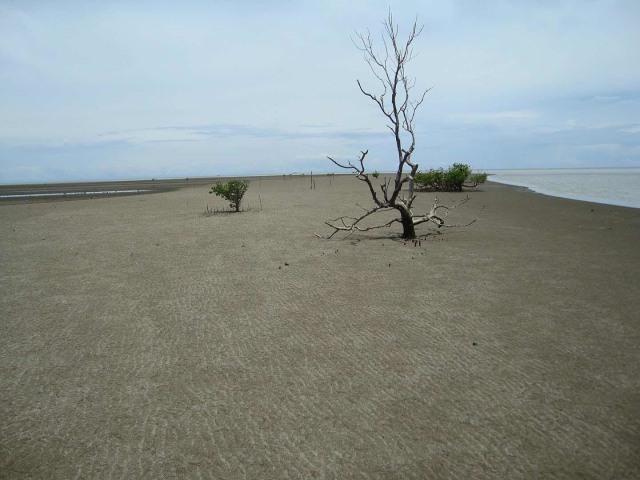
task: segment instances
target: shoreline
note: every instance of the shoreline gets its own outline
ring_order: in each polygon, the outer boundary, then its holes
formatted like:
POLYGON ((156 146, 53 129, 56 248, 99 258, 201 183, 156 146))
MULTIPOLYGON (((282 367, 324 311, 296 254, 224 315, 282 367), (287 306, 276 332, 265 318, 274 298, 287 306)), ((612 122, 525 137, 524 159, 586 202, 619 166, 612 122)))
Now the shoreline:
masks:
POLYGON ((640 208, 640 197, 638 188, 640 180, 640 167, 621 168, 541 169, 520 169, 490 170, 489 180, 500 183, 528 188, 538 193, 564 198, 608 205, 614 205, 632 208, 640 208))
MULTIPOLYGON (((254 175, 231 175, 184 177, 160 178, 126 179, 104 180, 75 181, 65 182, 37 182, 0 184, 0 192, 21 189, 40 189, 49 187, 60 188, 89 188, 93 186, 141 185, 190 186, 208 184, 212 182, 234 179, 264 180, 290 178, 309 177, 311 172, 304 172, 300 173, 276 174, 254 175)), ((313 173, 313 177, 342 176, 348 176, 353 175, 350 173, 313 173)))
MULTIPOLYGON (((4 205, 27 204, 34 203, 92 199, 136 195, 144 195, 169 192, 179 189, 209 186, 219 181, 227 181, 233 179, 245 179, 254 182, 277 180, 289 180, 310 178, 309 174, 303 174, 204 177, 164 179, 160 180, 150 179, 115 181, 67 182, 56 183, 14 184, 0 185, 0 207, 4 205)), ((490 174, 486 184, 493 183, 526 190, 542 195, 600 205, 616 206, 635 209, 640 209, 640 205, 632 204, 614 200, 607 201, 594 197, 573 195, 538 189, 532 186, 504 181, 493 178, 498 174, 490 174)), ((312 175, 317 179, 327 178, 331 175, 326 173, 312 175)), ((332 178, 353 176, 351 174, 335 173, 332 178)), ((482 190, 482 184, 474 189, 465 189, 467 193, 482 190)))
POLYGON ((585 196, 560 193, 553 191, 527 185, 493 179, 491 177, 486 181, 516 188, 522 188, 538 194, 558 198, 602 205, 616 206, 620 207, 636 209, 640 209, 640 205, 638 205, 627 202, 616 200, 606 199, 606 200, 596 197, 585 196))
MULTIPOLYGON (((0 206, 4 205, 75 200, 83 200, 99 198, 165 193, 179 189, 209 186, 217 182, 235 179, 245 179, 255 182, 284 179, 284 181, 301 178, 310 178, 309 174, 287 174, 285 175, 222 176, 207 177, 127 180, 101 181, 13 184, 0 185, 0 206)), ((313 174, 314 179, 328 177, 328 174, 313 174)), ((333 178, 343 175, 351 174, 335 174, 333 178)))
MULTIPOLYGON (((640 210, 568 200, 492 182, 469 194, 471 200, 448 215, 453 224, 477 220, 472 226, 435 232, 420 228, 420 245, 398 239, 398 229, 382 229, 341 240, 317 239, 313 233, 327 234, 323 221, 356 211, 371 198, 362 183, 351 177, 314 177, 317 187, 310 190, 308 178, 273 178, 252 183, 245 197, 246 213, 204 216, 206 206, 225 206, 225 202, 208 194, 208 183, 154 194, 82 201, 1 206, 0 333, 0 469, 7 477, 160 477, 167 472, 183 477, 251 478, 393 476, 412 478, 633 478, 640 475, 638 345, 640 210)), ((419 191, 415 209, 430 208, 434 194, 419 191)), ((459 193, 438 194, 445 203, 461 197, 459 193)))

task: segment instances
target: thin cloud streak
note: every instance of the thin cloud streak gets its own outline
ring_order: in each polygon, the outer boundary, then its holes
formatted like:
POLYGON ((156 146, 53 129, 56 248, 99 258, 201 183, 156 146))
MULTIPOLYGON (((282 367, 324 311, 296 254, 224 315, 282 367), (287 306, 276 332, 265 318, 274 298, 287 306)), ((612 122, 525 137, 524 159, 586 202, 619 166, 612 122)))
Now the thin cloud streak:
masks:
POLYGON ((451 116, 452 119, 466 124, 469 123, 473 124, 494 123, 529 121, 539 118, 541 115, 536 112, 528 110, 521 110, 517 111, 504 111, 480 113, 466 113, 456 114, 451 116))
POLYGON ((351 139, 375 137, 388 133, 384 130, 366 129, 354 129, 348 130, 327 128, 321 125, 307 125, 294 129, 266 128, 246 125, 220 124, 218 125, 168 126, 106 132, 98 135, 99 138, 125 139, 131 143, 143 143, 155 141, 204 141, 213 137, 223 138, 238 137, 268 138, 276 141, 319 138, 324 139, 346 138, 351 139), (183 136, 176 138, 176 133, 183 136))

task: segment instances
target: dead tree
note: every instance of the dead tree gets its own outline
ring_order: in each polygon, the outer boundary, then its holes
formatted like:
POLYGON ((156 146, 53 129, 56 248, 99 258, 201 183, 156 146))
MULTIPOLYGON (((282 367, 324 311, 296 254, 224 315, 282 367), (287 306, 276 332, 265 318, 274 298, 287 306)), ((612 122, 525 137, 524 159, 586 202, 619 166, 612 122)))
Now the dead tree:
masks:
POLYGON ((357 163, 349 162, 345 164, 328 157, 337 167, 353 171, 356 177, 367 185, 375 205, 358 217, 342 216, 325 223, 335 230, 328 238, 332 237, 339 232, 365 231, 377 228, 388 227, 395 223, 402 223, 404 240, 416 238, 415 227, 423 223, 432 223, 438 228, 448 226, 445 221, 448 212, 468 200, 468 197, 452 205, 440 204, 436 197, 429 212, 421 214, 413 213, 412 206, 415 199, 413 188, 414 177, 420 167, 411 159, 416 143, 414 120, 417 111, 430 88, 413 97, 415 81, 407 76, 405 69, 408 63, 414 58, 413 47, 414 40, 419 36, 423 28, 414 23, 406 41, 401 44, 398 33, 398 26, 394 24, 391 11, 383 23, 384 29, 382 36, 383 48, 379 54, 375 50, 370 33, 364 34, 357 33, 356 47, 361 51, 374 76, 382 86, 382 93, 373 94, 363 88, 361 82, 357 80, 358 87, 362 93, 376 103, 388 121, 387 126, 393 136, 397 153, 398 167, 394 177, 381 184, 379 193, 375 188, 368 173, 366 173, 364 162, 369 150, 362 151, 357 163), (361 222, 375 213, 395 210, 399 213, 399 217, 381 225, 364 227, 361 222), (408 196, 401 193, 406 182, 408 185, 408 196))

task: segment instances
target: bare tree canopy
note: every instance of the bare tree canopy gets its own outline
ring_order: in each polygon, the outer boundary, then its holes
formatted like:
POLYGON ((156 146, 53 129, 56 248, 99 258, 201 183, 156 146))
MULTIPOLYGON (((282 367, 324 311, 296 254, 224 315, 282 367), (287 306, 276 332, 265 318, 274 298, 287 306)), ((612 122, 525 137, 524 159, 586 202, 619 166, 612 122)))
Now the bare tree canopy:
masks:
POLYGON ((394 23, 391 10, 387 18, 383 23, 382 46, 380 53, 376 51, 370 32, 366 34, 358 33, 355 42, 356 46, 362 53, 374 76, 381 85, 381 93, 375 94, 364 88, 361 82, 357 80, 358 87, 362 93, 376 103, 387 120, 387 127, 394 137, 398 166, 394 177, 381 184, 378 193, 365 169, 365 159, 369 150, 362 151, 357 163, 342 163, 331 157, 327 157, 338 167, 353 171, 357 178, 367 184, 375 205, 357 217, 343 216, 325 223, 334 229, 329 239, 339 232, 365 231, 390 226, 395 223, 402 223, 404 239, 416 238, 415 227, 420 224, 430 222, 438 227, 449 226, 445 222, 448 211, 467 201, 468 197, 455 204, 448 206, 440 204, 436 198, 429 212, 424 214, 413 214, 412 207, 415 198, 413 184, 419 166, 411 158, 416 146, 415 126, 414 122, 417 110, 422 104, 429 89, 425 89, 414 95, 415 79, 411 79, 406 72, 406 66, 414 57, 413 44, 424 28, 415 21, 405 41, 401 43, 398 26, 394 23), (371 227, 360 226, 363 220, 376 212, 397 210, 401 216, 384 224, 371 227), (405 182, 409 185, 407 197, 402 193, 405 182))

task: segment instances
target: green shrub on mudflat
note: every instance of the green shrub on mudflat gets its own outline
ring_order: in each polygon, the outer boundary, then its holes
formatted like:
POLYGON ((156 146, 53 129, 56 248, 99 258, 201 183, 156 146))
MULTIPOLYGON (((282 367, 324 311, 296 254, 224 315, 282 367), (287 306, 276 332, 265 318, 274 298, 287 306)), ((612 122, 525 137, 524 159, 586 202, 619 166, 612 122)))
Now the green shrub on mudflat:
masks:
POLYGON ((446 170, 441 168, 436 170, 432 169, 425 172, 418 172, 414 177, 415 182, 420 189, 435 191, 462 191, 463 186, 471 188, 485 182, 487 178, 487 174, 477 174, 471 175, 471 168, 468 164, 454 163, 451 167, 446 170))
POLYGON ((241 203, 245 193, 248 189, 250 181, 244 180, 232 180, 226 183, 218 182, 211 189, 210 194, 213 193, 217 196, 220 196, 231 203, 229 206, 239 213, 241 203))

